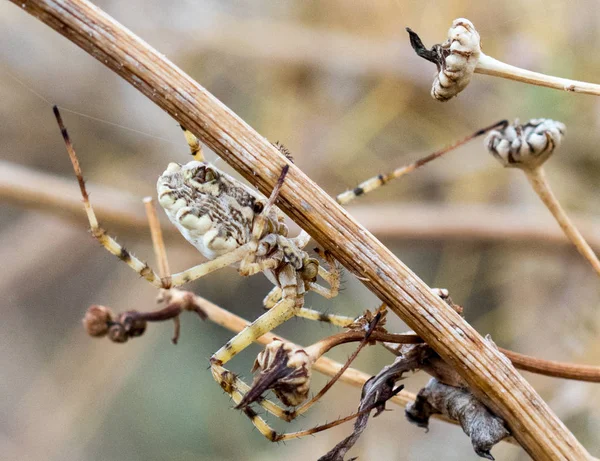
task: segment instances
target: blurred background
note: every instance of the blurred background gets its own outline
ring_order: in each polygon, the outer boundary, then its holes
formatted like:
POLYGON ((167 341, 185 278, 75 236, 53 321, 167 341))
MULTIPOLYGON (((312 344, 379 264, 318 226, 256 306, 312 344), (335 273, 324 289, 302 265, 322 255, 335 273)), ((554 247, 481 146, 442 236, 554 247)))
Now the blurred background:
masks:
MULTIPOLYGON (((187 162, 187 146, 175 121, 97 61, 10 2, 0 2, 0 281, 2 320, 0 324, 0 452, 5 459, 26 460, 301 460, 318 458, 351 432, 351 423, 309 438, 278 445, 265 441, 215 384, 207 368, 209 357, 233 334, 184 314, 180 344, 172 347, 170 323, 151 326, 143 337, 121 345, 86 337, 80 321, 90 303, 105 304, 117 311, 154 309, 156 290, 99 246, 89 235, 76 184, 50 105, 59 104, 82 164, 102 224, 140 258, 153 261, 141 198, 155 193, 155 181, 170 161, 187 162)), ((599 82, 600 14, 596 0, 551 1, 303 1, 100 1, 96 4, 167 56, 267 138, 287 145, 299 167, 333 196, 375 174, 403 165, 503 118, 554 118, 567 124, 567 137, 546 168, 557 196, 595 248, 599 250, 600 99, 477 75, 464 93, 444 105, 428 96, 435 66, 413 55, 404 27, 411 26, 428 46, 443 41, 453 19, 466 16, 479 28, 485 53, 511 64, 559 76, 599 82)), ((430 286, 447 288, 480 334, 491 334, 498 345, 543 358, 592 364, 600 362, 598 276, 570 245, 519 171, 503 170, 476 141, 356 202, 351 211, 430 286)), ((433 420, 429 433, 406 422, 401 408, 390 405, 390 411, 373 420, 351 453, 363 460, 478 460, 461 429, 433 420)), ((598 385, 525 375, 591 453, 600 456, 600 407, 598 385)), ((197 281, 190 289, 248 320, 256 318, 271 284, 262 276, 243 279, 231 268, 197 281)), ((360 390, 340 383, 307 417, 291 425, 275 422, 277 430, 298 430, 351 413, 358 405, 360 390)), ((351 274, 344 274, 344 291, 332 302, 309 294, 306 304, 322 311, 356 315, 379 303, 351 274)), ((175 232, 165 226, 171 269, 177 272, 200 262, 200 256, 175 232)), ((331 327, 294 319, 276 332, 305 345, 337 331, 331 327)), ((364 350, 353 366, 374 375, 394 358, 385 350, 373 346, 364 350)), ((250 347, 230 365, 250 381, 250 367, 260 348, 250 347)), ((528 460, 522 449, 503 443, 492 450, 499 460, 528 460)), ((421 373, 404 381, 408 390, 416 393, 429 377, 421 373)), ((353 346, 333 351, 330 357, 344 361, 353 346)), ((389 330, 402 331, 405 327, 398 319, 389 318, 389 330)), ((325 382, 317 376, 313 389, 325 382)))

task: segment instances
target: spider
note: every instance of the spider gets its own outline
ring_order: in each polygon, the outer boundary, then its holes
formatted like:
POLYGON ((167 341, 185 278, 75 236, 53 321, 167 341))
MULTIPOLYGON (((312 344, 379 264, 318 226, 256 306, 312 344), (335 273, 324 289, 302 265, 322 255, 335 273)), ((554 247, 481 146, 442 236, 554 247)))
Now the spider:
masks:
MULTIPOLYGON (((164 274, 162 278, 147 264, 136 257, 109 235, 99 224, 89 199, 79 162, 57 107, 53 107, 54 112, 78 181, 92 235, 108 250, 159 290, 174 288, 202 277, 220 268, 235 265, 242 276, 249 276, 261 272, 275 285, 263 301, 267 311, 220 348, 209 360, 213 377, 266 438, 272 441, 283 441, 316 432, 314 430, 277 434, 249 405, 255 402, 268 412, 289 422, 315 404, 315 397, 294 410, 288 410, 262 397, 262 392, 249 394, 252 388, 222 366, 255 340, 293 317, 302 317, 313 320, 324 321, 343 328, 354 322, 353 318, 323 313, 303 307, 305 292, 313 291, 326 298, 336 297, 339 289, 339 275, 335 262, 328 252, 317 251, 327 264, 329 271, 322 266, 304 250, 311 237, 303 230, 296 238, 289 238, 283 213, 274 205, 284 181, 289 166, 284 167, 277 183, 267 200, 256 191, 205 161, 199 140, 190 132, 182 129, 194 160, 184 164, 170 163, 157 182, 158 199, 170 220, 182 234, 208 261, 171 276, 164 274), (326 287, 317 283, 318 275, 330 286, 326 287)), ((301 402, 283 401, 285 405, 298 406, 301 402)), ((276 146, 286 155, 286 149, 276 146)), ((322 428, 332 427, 331 423, 322 428)))

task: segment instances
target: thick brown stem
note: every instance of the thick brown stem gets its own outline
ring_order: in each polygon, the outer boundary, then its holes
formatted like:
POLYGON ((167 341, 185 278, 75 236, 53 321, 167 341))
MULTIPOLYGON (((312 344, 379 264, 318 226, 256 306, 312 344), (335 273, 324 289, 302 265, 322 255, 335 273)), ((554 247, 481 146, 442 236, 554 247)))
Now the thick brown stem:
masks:
POLYGON ((359 276, 365 285, 379 297, 467 381, 473 390, 493 411, 504 419, 514 435, 531 456, 537 459, 588 459, 588 453, 533 389, 501 355, 409 269, 330 197, 288 160, 269 142, 250 127, 201 86, 143 41, 89 2, 81 0, 11 0, 17 5, 56 30, 124 78, 196 135, 249 181, 267 194, 271 191, 284 165, 291 165, 280 195, 280 206, 317 241, 326 248, 347 268, 359 276))

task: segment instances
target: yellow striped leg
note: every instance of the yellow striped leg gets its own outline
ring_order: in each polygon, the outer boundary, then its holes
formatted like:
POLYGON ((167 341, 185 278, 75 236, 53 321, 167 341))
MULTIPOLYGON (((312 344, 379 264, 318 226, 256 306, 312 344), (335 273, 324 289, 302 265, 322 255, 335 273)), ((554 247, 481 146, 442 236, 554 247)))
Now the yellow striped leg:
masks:
POLYGON ((317 248, 316 251, 321 258, 325 260, 330 270, 325 269, 322 265, 319 265, 318 274, 327 282, 330 287, 329 289, 315 283, 309 283, 309 289, 318 293, 325 298, 330 299, 338 295, 340 284, 340 273, 336 262, 331 253, 317 248))
POLYGON ((334 314, 329 314, 321 312, 316 310, 305 308, 301 308, 297 313, 296 311, 296 316, 311 320, 319 321, 327 323, 340 327, 345 328, 354 322, 355 319, 351 317, 334 314))
POLYGON ((216 270, 229 266, 242 260, 251 250, 250 242, 230 252, 211 260, 188 269, 182 272, 175 274, 171 277, 172 282, 171 287, 177 287, 184 284, 202 277, 216 270))
POLYGON ((159 276, 148 265, 137 258, 116 241, 113 237, 109 236, 103 228, 99 226, 97 218, 90 202, 83 175, 78 159, 57 107, 54 105, 53 110, 63 137, 68 154, 78 181, 92 235, 111 253, 116 256, 156 287, 162 287, 162 283, 159 276))
MULTIPOLYGON (((273 329, 280 325, 294 316, 297 309, 295 307, 296 300, 292 298, 284 298, 271 309, 262 315, 256 320, 236 335, 233 339, 229 341, 214 354, 210 360, 212 364, 222 365, 226 363, 238 353, 245 349, 251 343, 273 329)), ((221 382, 217 374, 216 378, 217 382, 221 382)))
POLYGON ((508 124, 505 119, 495 124, 479 130, 449 146, 443 148, 405 166, 396 169, 385 174, 380 174, 369 179, 361 183, 354 189, 343 192, 336 197, 336 201, 344 206, 356 198, 364 195, 386 184, 390 181, 401 177, 455 149, 476 137, 480 136, 500 126, 504 127, 508 124))
MULTIPOLYGON (((327 323, 344 328, 354 322, 354 318, 335 314, 330 314, 307 308, 301 308, 296 312, 295 316, 327 323)), ((263 302, 265 309, 271 309, 281 298, 281 289, 278 287, 274 287, 265 298, 263 302)))

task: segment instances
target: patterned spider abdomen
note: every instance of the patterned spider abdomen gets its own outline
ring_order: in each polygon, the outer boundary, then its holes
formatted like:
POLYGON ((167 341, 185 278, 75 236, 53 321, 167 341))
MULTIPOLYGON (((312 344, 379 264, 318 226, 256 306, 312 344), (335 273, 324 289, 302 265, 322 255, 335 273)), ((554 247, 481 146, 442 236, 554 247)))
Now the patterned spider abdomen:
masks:
POLYGON ((209 260, 229 252, 250 241, 254 216, 262 210, 262 199, 259 194, 240 182, 206 162, 192 161, 184 165, 171 163, 158 180, 157 187, 159 201, 171 221, 188 241, 193 245, 209 260))

